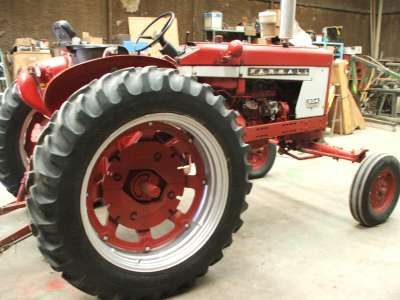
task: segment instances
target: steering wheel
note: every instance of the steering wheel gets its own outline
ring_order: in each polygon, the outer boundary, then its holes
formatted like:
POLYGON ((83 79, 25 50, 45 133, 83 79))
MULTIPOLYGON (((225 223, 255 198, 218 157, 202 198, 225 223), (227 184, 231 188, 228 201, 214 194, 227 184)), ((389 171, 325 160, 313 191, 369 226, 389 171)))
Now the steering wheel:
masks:
POLYGON ((140 49, 136 49, 137 53, 145 50, 151 47, 156 43, 160 41, 168 30, 172 25, 175 19, 175 14, 172 12, 166 12, 159 16, 146 26, 146 28, 141 32, 136 40, 135 44, 137 45, 141 39, 151 40, 151 42, 147 45, 140 49), (159 33, 154 34, 153 36, 149 35, 146 35, 146 32, 157 22, 161 19, 167 17, 168 17, 167 21, 166 22, 159 33))

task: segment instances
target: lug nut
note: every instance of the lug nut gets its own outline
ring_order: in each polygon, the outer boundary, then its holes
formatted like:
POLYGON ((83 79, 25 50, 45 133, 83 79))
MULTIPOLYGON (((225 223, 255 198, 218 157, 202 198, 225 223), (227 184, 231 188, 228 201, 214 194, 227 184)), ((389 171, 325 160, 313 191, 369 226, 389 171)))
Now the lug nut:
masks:
POLYGON ((146 253, 149 252, 150 252, 151 248, 148 246, 146 246, 145 249, 144 249, 146 253))
POLYGON ((159 161, 160 160, 162 156, 160 152, 156 152, 153 157, 154 159, 154 161, 159 161))
POLYGON ((173 191, 170 191, 167 195, 167 196, 169 199, 173 199, 177 196, 176 195, 173 191))
POLYGON ((103 240, 106 241, 108 241, 109 238, 106 234, 104 237, 103 235, 103 240))
POLYGON ((115 181, 119 181, 122 180, 122 175, 119 173, 114 173, 113 175, 112 173, 112 177, 115 181))
POLYGON ((136 220, 138 215, 137 212, 136 213, 135 211, 130 214, 130 218, 133 222, 134 221, 136 220))

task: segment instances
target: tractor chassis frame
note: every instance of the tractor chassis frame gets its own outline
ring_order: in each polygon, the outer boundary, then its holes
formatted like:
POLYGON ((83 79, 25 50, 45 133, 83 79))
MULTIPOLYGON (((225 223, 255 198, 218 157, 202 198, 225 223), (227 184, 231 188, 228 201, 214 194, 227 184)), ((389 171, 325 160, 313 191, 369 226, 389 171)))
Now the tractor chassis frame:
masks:
MULTIPOLYGON (((327 116, 309 118, 258 125, 245 127, 243 139, 247 143, 267 141, 279 145, 279 153, 289 156, 298 160, 304 160, 317 158, 325 156, 330 157, 337 160, 341 159, 359 163, 364 159, 368 150, 348 151, 320 142, 327 123, 327 116), (300 155, 292 152, 300 152, 306 155, 300 155)), ((16 200, 0 208, 0 216, 10 213, 18 209, 26 207, 26 182, 28 170, 21 181, 16 200)), ((32 235, 31 225, 25 225, 17 231, 0 240, 0 254, 12 246, 32 235)))
MULTIPOLYGON (((9 235, 4 238, 0 239, 0 254, 19 242, 31 236, 32 234, 31 226, 29 224, 24 226, 15 232, 9 235)), ((4 206, 0 207, 0 216, 8 214, 16 210, 26 207, 26 198, 25 200, 26 192, 26 188, 25 184, 27 175, 27 171, 20 183, 20 185, 16 199, 12 202, 4 206)))

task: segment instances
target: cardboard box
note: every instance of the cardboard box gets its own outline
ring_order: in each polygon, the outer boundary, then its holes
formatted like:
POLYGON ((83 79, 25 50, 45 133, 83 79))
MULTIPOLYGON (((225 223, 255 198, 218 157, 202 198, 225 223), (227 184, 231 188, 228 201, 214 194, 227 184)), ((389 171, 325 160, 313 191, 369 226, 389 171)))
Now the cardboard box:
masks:
POLYGON ((212 12, 210 12, 204 13, 204 29, 210 29, 221 30, 223 26, 223 14, 222 12, 214 11, 212 12))
POLYGON ((267 42, 265 38, 257 38, 256 40, 256 44, 263 44, 263 45, 267 44, 267 42))
POLYGON ((36 44, 36 40, 35 40, 31 38, 16 38, 15 42, 15 46, 23 46, 30 47, 28 46, 34 47, 36 44))
POLYGON ((255 24, 249 24, 245 26, 244 31, 246 36, 256 36, 257 33, 256 32, 255 24))
POLYGON ((259 16, 259 20, 261 24, 277 24, 277 13, 273 10, 265 10, 267 11, 260 12, 258 16, 259 16))
POLYGON ((23 67, 29 66, 52 57, 50 53, 46 53, 38 51, 23 51, 19 52, 15 52, 12 54, 13 70, 13 75, 15 80, 17 74, 19 70, 23 67))
POLYGON ((82 41, 83 41, 89 44, 103 44, 104 42, 103 38, 99 37, 94 37, 89 34, 89 32, 82 32, 82 41))
POLYGON ((130 35, 128 34, 116 34, 112 36, 111 41, 112 44, 117 44, 121 45, 126 41, 130 41, 131 39, 130 35))
POLYGON ((277 36, 279 36, 280 28, 280 18, 281 14, 279 9, 273 9, 271 10, 267 10, 259 13, 260 29, 261 37, 265 38, 269 38, 277 36))
POLYGON ((265 23, 261 25, 261 37, 266 38, 271 38, 276 36, 279 35, 279 28, 274 24, 265 24, 265 23))

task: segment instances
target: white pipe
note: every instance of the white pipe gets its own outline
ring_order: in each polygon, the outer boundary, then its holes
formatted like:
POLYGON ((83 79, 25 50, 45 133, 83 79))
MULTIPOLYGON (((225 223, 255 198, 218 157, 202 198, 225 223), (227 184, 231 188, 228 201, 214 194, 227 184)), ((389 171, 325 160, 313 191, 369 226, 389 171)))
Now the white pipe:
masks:
POLYGON ((375 47, 375 42, 376 30, 375 21, 376 15, 375 10, 376 8, 376 4, 375 0, 370 0, 370 53, 372 57, 375 57, 374 51, 375 47))
POLYGON ((296 13, 296 0, 281 0, 280 11, 281 9, 280 31, 280 36, 279 34, 280 39, 287 40, 293 38, 294 26, 295 19, 296 13))
POLYGON ((374 58, 377 59, 380 57, 380 49, 381 31, 382 20, 383 6, 383 1, 385 0, 378 0, 378 14, 376 24, 376 34, 375 39, 374 58))

